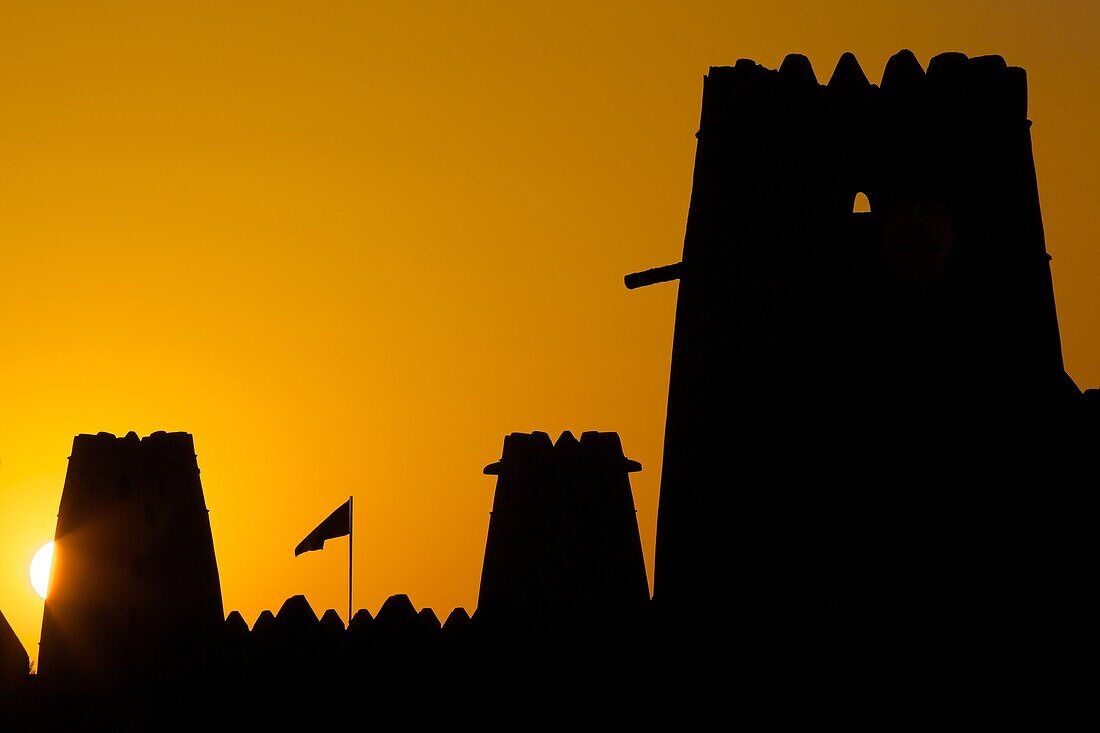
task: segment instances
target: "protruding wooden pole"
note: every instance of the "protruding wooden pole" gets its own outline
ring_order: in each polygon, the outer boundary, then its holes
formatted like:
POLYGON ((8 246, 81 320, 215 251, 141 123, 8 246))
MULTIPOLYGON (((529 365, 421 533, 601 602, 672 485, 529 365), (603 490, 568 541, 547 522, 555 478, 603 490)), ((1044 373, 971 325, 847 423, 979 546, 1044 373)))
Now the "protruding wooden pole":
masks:
POLYGON ((681 271, 681 262, 668 265, 626 275, 624 281, 627 288, 631 290, 650 285, 679 279, 681 271))

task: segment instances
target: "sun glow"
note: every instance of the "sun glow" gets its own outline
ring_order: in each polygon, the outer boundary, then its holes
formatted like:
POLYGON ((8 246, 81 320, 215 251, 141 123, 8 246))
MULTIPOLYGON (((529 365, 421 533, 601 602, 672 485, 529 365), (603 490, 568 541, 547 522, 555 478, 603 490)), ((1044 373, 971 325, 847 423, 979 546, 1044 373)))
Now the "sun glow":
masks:
POLYGON ((33 557, 30 567, 30 578, 33 588, 40 597, 46 599, 48 591, 54 551, 54 542, 51 541, 39 549, 33 557))

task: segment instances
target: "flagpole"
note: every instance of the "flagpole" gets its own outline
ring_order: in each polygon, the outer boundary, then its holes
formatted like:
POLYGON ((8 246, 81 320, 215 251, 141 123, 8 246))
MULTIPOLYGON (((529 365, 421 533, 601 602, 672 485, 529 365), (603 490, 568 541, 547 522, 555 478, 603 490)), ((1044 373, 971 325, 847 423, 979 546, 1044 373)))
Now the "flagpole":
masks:
POLYGON ((352 580, 353 576, 352 571, 353 556, 352 552, 353 532, 353 496, 349 496, 348 506, 349 510, 349 517, 348 521, 349 529, 349 574, 348 579, 349 583, 348 600, 348 624, 349 628, 352 618, 352 580))

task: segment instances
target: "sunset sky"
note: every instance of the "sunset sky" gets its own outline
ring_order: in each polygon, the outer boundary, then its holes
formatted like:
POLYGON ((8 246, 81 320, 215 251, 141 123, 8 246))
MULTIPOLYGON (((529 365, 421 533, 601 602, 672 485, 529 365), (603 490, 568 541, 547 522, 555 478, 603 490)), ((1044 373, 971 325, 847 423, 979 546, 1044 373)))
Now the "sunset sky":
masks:
POLYGON ((614 430, 643 471, 631 476, 648 570, 652 562, 676 284, 626 292, 623 274, 679 260, 688 205, 703 74, 746 56, 774 68, 788 52, 805 53, 825 83, 842 52, 851 49, 875 84, 890 54, 909 47, 924 64, 939 51, 1000 55, 1027 70, 1038 180, 1068 372, 1082 388, 1100 386, 1100 2, 628 3, 182 2, 0 3, 0 608, 35 658, 43 608, 27 577, 32 555, 52 536, 69 452, 76 433, 186 431, 194 434, 228 612, 238 608, 249 622, 295 593, 305 593, 317 611, 346 608, 346 539, 294 559, 293 546, 350 494, 356 495, 356 606, 376 611, 388 594, 403 593, 444 617, 454 605, 474 609, 494 484, 481 468, 499 458, 503 436, 512 431, 614 430))

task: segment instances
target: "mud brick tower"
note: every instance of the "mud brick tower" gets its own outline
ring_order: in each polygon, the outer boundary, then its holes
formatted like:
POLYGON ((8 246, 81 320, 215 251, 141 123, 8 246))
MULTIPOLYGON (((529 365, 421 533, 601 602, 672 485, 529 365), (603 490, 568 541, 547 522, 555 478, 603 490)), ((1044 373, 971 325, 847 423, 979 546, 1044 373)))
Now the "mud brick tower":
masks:
POLYGON ((142 439, 132 432, 121 439, 106 433, 75 437, 58 515, 53 573, 44 612, 40 664, 41 675, 75 689, 160 682, 164 676, 185 676, 203 668, 208 674, 224 614, 212 536, 191 434, 158 432, 142 439))
POLYGON ((1025 72, 997 58, 940 54, 925 69, 905 50, 888 60, 880 87, 870 83, 853 55, 844 54, 827 84, 820 84, 807 58, 792 54, 774 71, 746 59, 706 75, 683 262, 626 277, 628 288, 679 278, 656 548, 654 601, 666 652, 679 657, 728 652, 735 661, 816 656, 830 648, 849 659, 882 653, 900 664, 911 656, 1019 661, 1039 652, 1045 633, 1076 635, 1088 625, 1077 609, 1097 608, 1089 580, 1097 561, 1095 533, 1081 517, 1095 516, 1096 498, 1071 478, 1096 434, 1097 402, 1082 394, 1064 370, 1034 167, 1025 72), (702 603, 728 632, 694 623, 702 603), (853 211, 859 192, 868 200, 870 212, 853 211))
POLYGON ((485 474, 497 476, 475 621, 482 628, 494 629, 538 645, 544 658, 558 649, 584 647, 588 653, 617 634, 620 641, 637 642, 629 636, 649 604, 649 589, 628 473, 641 470, 640 464, 625 457, 617 432, 584 432, 579 441, 567 431, 554 444, 545 432, 513 433, 505 438, 501 460, 486 467, 485 474))

